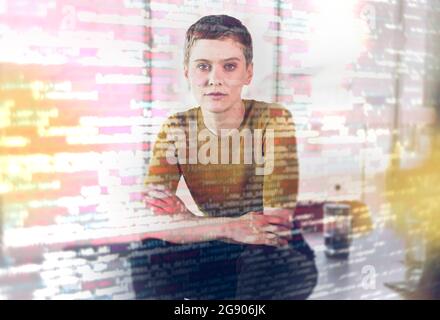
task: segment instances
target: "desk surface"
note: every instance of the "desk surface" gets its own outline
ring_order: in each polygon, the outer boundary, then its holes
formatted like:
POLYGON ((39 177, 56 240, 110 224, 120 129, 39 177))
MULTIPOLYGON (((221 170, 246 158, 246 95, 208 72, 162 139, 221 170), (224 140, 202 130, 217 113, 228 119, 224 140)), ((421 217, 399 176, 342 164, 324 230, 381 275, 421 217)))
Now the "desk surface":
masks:
POLYGON ((377 299, 398 300, 403 299, 398 293, 385 286, 385 283, 390 282, 402 281, 405 277, 405 267, 403 263, 405 252, 402 240, 389 230, 384 229, 375 231, 367 235, 354 239, 351 248, 349 257, 346 259, 327 258, 324 251, 324 241, 322 233, 306 233, 304 236, 316 253, 316 261, 319 272, 318 284, 309 299, 334 299, 341 300, 348 299, 352 300, 367 299, 377 299))
MULTIPOLYGON (((405 252, 402 240, 390 231, 385 229, 378 229, 368 235, 353 240, 350 254, 348 259, 335 259, 326 257, 324 250, 324 241, 322 233, 305 233, 305 238, 315 251, 319 275, 318 284, 309 299, 354 299, 403 299, 398 293, 386 287, 384 283, 402 281, 405 277, 405 268, 403 263, 405 252)), ((95 253, 91 252, 91 257, 97 257, 90 260, 75 255, 73 251, 46 253, 42 252, 38 259, 25 254, 20 264, 7 269, 0 268, 0 298, 7 299, 28 299, 65 298, 72 299, 93 298, 86 292, 82 292, 81 284, 77 278, 72 276, 81 271, 86 277, 88 273, 95 273, 101 277, 107 274, 112 280, 116 275, 126 283, 131 281, 130 270, 126 263, 116 254, 104 252, 98 254, 101 249, 109 249, 105 247, 97 247, 95 253), (111 263, 113 270, 102 268, 105 261, 111 263)), ((104 290, 122 290, 121 295, 113 298, 134 298, 126 293, 127 289, 115 287, 104 290)))

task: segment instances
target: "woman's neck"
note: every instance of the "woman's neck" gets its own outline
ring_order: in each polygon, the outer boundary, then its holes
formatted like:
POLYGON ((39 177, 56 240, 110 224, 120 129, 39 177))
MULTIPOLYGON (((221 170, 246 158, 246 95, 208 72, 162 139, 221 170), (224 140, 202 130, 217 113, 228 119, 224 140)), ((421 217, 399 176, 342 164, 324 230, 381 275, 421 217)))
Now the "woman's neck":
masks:
POLYGON ((216 113, 207 111, 202 108, 203 121, 206 127, 212 132, 217 135, 221 135, 223 133, 239 128, 243 120, 245 112, 245 106, 243 100, 240 100, 227 110, 221 113, 216 113))

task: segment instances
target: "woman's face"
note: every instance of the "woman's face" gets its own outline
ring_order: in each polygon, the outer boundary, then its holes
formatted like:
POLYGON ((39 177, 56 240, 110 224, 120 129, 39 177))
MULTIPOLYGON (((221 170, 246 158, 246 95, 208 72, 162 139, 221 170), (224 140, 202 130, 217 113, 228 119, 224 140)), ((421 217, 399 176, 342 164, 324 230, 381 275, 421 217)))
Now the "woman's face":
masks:
POLYGON ((243 86, 250 84, 253 74, 253 64, 247 66, 243 52, 243 46, 238 42, 230 38, 219 40, 211 40, 205 39, 197 40, 191 49, 188 65, 185 68, 185 77, 189 80, 192 92, 196 100, 204 110, 215 113, 224 113, 237 103, 241 103, 241 94, 243 86))

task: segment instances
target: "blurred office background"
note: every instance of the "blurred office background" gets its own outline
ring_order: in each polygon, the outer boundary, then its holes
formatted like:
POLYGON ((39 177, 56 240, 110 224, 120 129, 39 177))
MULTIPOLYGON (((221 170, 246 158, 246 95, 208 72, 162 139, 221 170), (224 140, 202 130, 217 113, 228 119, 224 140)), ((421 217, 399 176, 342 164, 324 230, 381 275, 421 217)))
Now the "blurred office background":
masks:
MULTIPOLYGON (((253 35, 255 74, 253 82, 245 91, 245 97, 282 103, 293 113, 297 125, 300 165, 300 203, 348 200, 362 201, 369 207, 375 229, 387 228, 392 213, 384 195, 384 179, 394 145, 398 142, 402 145, 401 166, 410 168, 422 162, 430 150, 429 126, 434 122, 433 97, 438 89, 434 86, 440 65, 438 57, 440 2, 436 0, 311 0, 271 1, 246 0, 216 1, 175 0, 165 1, 121 0, 84 1, 80 0, 0 0, 0 299, 45 299, 49 298, 86 299, 133 299, 133 267, 126 258, 128 252, 135 252, 144 233, 155 228, 154 220, 142 202, 143 179, 148 168, 149 152, 159 128, 168 115, 195 105, 183 75, 183 43, 186 29, 204 14, 229 14, 241 19, 253 35)), ((181 195, 186 192, 182 184, 181 195)))

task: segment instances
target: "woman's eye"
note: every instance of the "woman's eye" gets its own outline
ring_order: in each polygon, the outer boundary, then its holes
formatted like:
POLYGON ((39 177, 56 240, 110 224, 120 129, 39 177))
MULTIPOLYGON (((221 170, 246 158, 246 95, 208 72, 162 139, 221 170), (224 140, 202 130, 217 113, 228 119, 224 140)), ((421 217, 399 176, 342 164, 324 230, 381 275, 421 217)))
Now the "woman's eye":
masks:
POLYGON ((234 64, 227 64, 223 67, 228 71, 231 71, 235 69, 236 67, 236 65, 234 64))
POLYGON ((200 64, 198 64, 197 67, 199 69, 205 71, 209 70, 210 66, 208 64, 202 63, 200 64))

